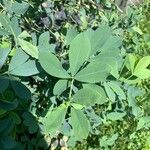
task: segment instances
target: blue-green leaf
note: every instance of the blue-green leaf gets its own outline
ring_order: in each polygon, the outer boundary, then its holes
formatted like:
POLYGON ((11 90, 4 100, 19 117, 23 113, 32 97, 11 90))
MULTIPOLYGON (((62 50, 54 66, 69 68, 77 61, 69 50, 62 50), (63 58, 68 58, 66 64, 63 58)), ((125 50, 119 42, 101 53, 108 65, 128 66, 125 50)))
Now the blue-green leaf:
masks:
POLYGON ((63 78, 70 78, 70 77, 66 70, 65 71, 57 57, 53 54, 50 52, 44 51, 40 51, 39 56, 39 61, 44 70, 49 74, 56 77, 63 78))
POLYGON ((108 84, 119 97, 120 99, 124 99, 125 101, 126 97, 125 92, 123 91, 117 83, 113 82, 108 82, 108 84))
POLYGON ((24 112, 26 113, 22 113, 24 114, 22 115, 24 119, 23 124, 28 127, 29 131, 31 134, 36 133, 38 129, 38 125, 35 117, 31 114, 27 112, 24 112))
POLYGON ((96 62, 92 62, 89 64, 83 69, 78 73, 76 74, 75 79, 82 82, 94 83, 102 81, 105 81, 108 76, 110 73, 110 67, 104 63, 97 61, 96 62))
POLYGON ((33 60, 28 60, 29 56, 24 52, 20 49, 17 49, 15 54, 12 59, 9 66, 9 73, 13 75, 20 76, 29 76, 34 75, 39 73, 38 68, 37 70, 36 62, 33 60))
POLYGON ((31 92, 30 91, 25 85, 18 81, 12 80, 11 83, 12 87, 16 94, 16 95, 22 99, 24 99, 29 100, 31 97, 31 92))
POLYGON ((55 85, 53 91, 54 96, 55 95, 59 95, 63 93, 61 92, 63 92, 69 87, 68 83, 69 84, 68 80, 59 80, 55 85))
POLYGON ((18 38, 18 42, 22 49, 28 54, 34 58, 38 59, 38 54, 39 52, 37 47, 29 42, 22 39, 18 38))
POLYGON ((126 114, 125 112, 112 112, 108 114, 107 115, 107 119, 114 121, 118 120, 122 120, 123 118, 126 114))
POLYGON ((29 4, 25 2, 23 2, 19 3, 15 1, 16 2, 12 3, 11 12, 12 10, 15 14, 19 15, 23 14, 28 10, 29 6, 29 4))
POLYGON ((5 62, 8 55, 11 50, 10 48, 0 48, 0 69, 1 69, 5 62))
POLYGON ((18 101, 16 100, 12 101, 8 101, 0 99, 0 109, 7 110, 7 111, 14 110, 16 107, 17 109, 18 103, 18 101))
POLYGON ((1 76, 0 77, 0 93, 2 93, 8 88, 9 84, 9 79, 5 77, 1 76))
POLYGON ((100 100, 102 97, 102 96, 101 92, 98 92, 95 90, 94 89, 85 87, 86 88, 81 89, 78 91, 73 95, 73 99, 72 100, 77 103, 80 104, 87 106, 91 106, 95 105, 95 104, 100 102, 100 100))
POLYGON ((47 133, 51 133, 49 134, 55 135, 56 133, 56 132, 60 131, 60 127, 62 126, 63 121, 64 121, 67 110, 67 107, 66 106, 62 104, 63 105, 61 105, 55 109, 51 111, 48 111, 48 112, 45 117, 43 121, 44 126, 45 128, 45 132, 47 133))
POLYGON ((82 110, 77 110, 73 108, 71 110, 71 118, 70 123, 73 129, 73 133, 77 140, 79 140, 86 139, 89 133, 90 127, 89 129, 90 125, 89 127, 89 122, 87 118, 83 112, 82 110))
POLYGON ((146 68, 150 65, 150 56, 146 56, 144 57, 139 61, 134 70, 133 75, 134 75, 140 78, 141 79, 145 79, 150 77, 150 69, 146 68))
POLYGON ((106 97, 106 94, 102 87, 99 86, 95 84, 85 84, 84 83, 83 88, 87 88, 93 90, 99 94, 99 97, 96 102, 98 104, 103 104, 108 101, 106 97))
POLYGON ((83 33, 80 34, 73 39, 70 45, 69 54, 69 56, 70 70, 73 77, 77 72, 79 69, 88 58, 90 53, 91 47, 91 45, 88 37, 87 34, 83 33))
POLYGON ((67 33, 65 39, 65 44, 68 45, 70 44, 72 40, 76 37, 78 33, 76 29, 72 27, 70 27, 67 31, 67 33))

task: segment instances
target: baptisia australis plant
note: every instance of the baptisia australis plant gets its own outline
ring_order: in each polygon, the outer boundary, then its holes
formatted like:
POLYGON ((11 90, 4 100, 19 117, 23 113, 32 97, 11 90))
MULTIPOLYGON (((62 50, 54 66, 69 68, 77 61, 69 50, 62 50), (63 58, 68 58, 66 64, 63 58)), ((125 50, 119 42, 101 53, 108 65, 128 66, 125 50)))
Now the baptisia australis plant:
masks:
MULTIPOLYGON (((54 95, 61 95, 64 91, 68 90, 67 96, 58 107, 49 110, 45 117, 43 118, 42 123, 44 124, 45 132, 53 136, 61 131, 63 125, 67 122, 71 129, 70 135, 76 140, 80 141, 87 138, 90 131, 90 122, 85 111, 86 109, 95 105, 101 105, 107 102, 106 94, 103 88, 107 80, 108 82, 111 78, 115 79, 119 79, 119 62, 121 61, 120 56, 120 52, 119 48, 122 42, 120 37, 113 35, 110 28, 104 25, 95 30, 89 29, 75 36, 69 41, 68 60, 65 65, 61 62, 53 52, 49 50, 39 49, 39 62, 44 70, 50 75, 55 77, 60 78, 54 87, 53 91, 54 95)), ((123 92, 123 98, 125 97, 123 92)), ((120 86, 114 85, 118 87, 120 86)))

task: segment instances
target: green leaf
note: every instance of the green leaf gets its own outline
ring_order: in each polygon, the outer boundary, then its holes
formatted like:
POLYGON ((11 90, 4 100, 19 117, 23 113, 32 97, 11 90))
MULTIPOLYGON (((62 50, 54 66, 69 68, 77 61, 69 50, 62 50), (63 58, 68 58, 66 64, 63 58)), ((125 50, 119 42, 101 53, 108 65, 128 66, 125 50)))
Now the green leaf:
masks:
POLYGON ((150 56, 146 56, 142 58, 138 63, 135 68, 134 72, 135 72, 143 68, 143 69, 147 68, 150 64, 150 56))
POLYGON ((3 136, 2 142, 3 148, 7 150, 8 149, 12 149, 16 146, 16 142, 14 138, 10 136, 5 136, 4 138, 3 136))
POLYGON ((80 104, 75 103, 71 103, 71 106, 76 109, 79 109, 80 110, 84 108, 84 106, 80 104))
POLYGON ((7 30, 0 28, 0 34, 1 36, 10 35, 10 31, 9 33, 7 30))
POLYGON ((104 63, 97 61, 96 62, 92 62, 89 64, 83 69, 78 73, 76 74, 75 79, 82 82, 94 83, 102 81, 105 81, 108 76, 110 72, 110 67, 104 63))
POLYGON ((2 13, 0 15, 0 22, 6 31, 10 33, 10 34, 13 33, 13 28, 11 27, 11 23, 9 17, 6 15, 2 13))
POLYGON ((68 83, 69 85, 68 80, 59 80, 55 85, 53 90, 53 94, 56 95, 60 95, 69 87, 68 83))
POLYGON ((108 82, 108 84, 119 97, 121 99, 125 100, 126 98, 125 92, 123 91, 117 83, 113 82, 108 82))
POLYGON ((136 130, 139 130, 143 128, 150 127, 150 116, 146 116, 139 118, 139 121, 138 121, 136 130))
POLYGON ((77 72, 79 69, 88 58, 90 53, 91 47, 91 45, 88 37, 84 32, 80 34, 73 39, 70 45, 69 54, 69 56, 70 70, 73 77, 77 72))
POLYGON ((13 59, 12 57, 9 67, 9 70, 12 70, 16 68, 21 65, 22 65, 26 62, 28 62, 26 61, 30 58, 29 57, 20 47, 18 50, 17 48, 13 55, 13 59))
POLYGON ((17 108, 18 104, 18 101, 16 100, 12 101, 8 101, 0 99, 0 109, 7 110, 8 111, 15 110, 13 109, 17 108))
POLYGON ((27 38, 31 38, 31 36, 25 29, 18 37, 18 38, 23 39, 27 38))
POLYGON ((116 96, 114 92, 110 87, 108 84, 109 83, 104 82, 104 87, 108 97, 112 102, 115 102, 116 98, 116 96))
POLYGON ((102 51, 112 51, 121 46, 122 44, 122 39, 120 37, 111 35, 106 41, 102 47, 101 48, 102 51))
POLYGON ((109 27, 110 26, 104 25, 100 27, 96 30, 94 31, 89 30, 88 34, 90 38, 90 42, 92 47, 91 48, 91 55, 96 53, 96 52, 101 50, 102 47, 110 36, 111 35, 111 31, 109 27))
POLYGON ((135 26, 134 25, 133 30, 141 35, 143 35, 143 33, 141 29, 137 26, 135 26))
POLYGON ((71 114, 70 123, 73 129, 73 133, 75 137, 79 140, 86 139, 89 133, 90 128, 89 127, 89 122, 87 118, 83 112, 82 110, 77 110, 73 108, 71 110, 71 114))
POLYGON ((38 59, 38 52, 39 54, 38 48, 29 42, 26 41, 22 39, 18 38, 18 42, 22 49, 28 54, 34 58, 38 59))
POLYGON ((11 83, 12 87, 16 94, 19 98, 29 100, 31 97, 31 93, 29 89, 23 84, 21 82, 17 81, 14 80, 14 82, 12 79, 11 83))
POLYGON ((67 31, 67 33, 65 39, 65 44, 68 45, 70 44, 72 40, 76 37, 78 33, 76 29, 74 27, 70 27, 67 31))
POLYGON ((39 73, 39 71, 37 69, 36 62, 33 60, 28 60, 29 56, 24 52, 20 49, 17 49, 15 54, 12 59, 9 66, 9 73, 13 75, 20 76, 29 76, 34 75, 39 73))
POLYGON ((66 70, 65 71, 57 57, 53 54, 50 52, 44 51, 40 51, 39 56, 39 61, 44 70, 49 74, 56 77, 61 78, 70 78, 70 77, 66 70))
POLYGON ((16 112, 12 112, 9 114, 10 118, 12 118, 15 123, 16 124, 20 124, 21 123, 21 119, 19 115, 20 114, 14 113, 16 112))
POLYGON ((23 124, 28 127, 29 131, 29 133, 31 133, 32 134, 37 132, 38 130, 38 124, 35 117, 30 113, 26 112, 24 112, 22 116, 24 119, 23 124))
POLYGON ((126 89, 129 90, 127 92, 127 96, 128 104, 132 109, 132 114, 136 117, 140 117, 138 116, 143 115, 143 113, 140 107, 138 106, 136 98, 137 96, 141 96, 140 97, 144 95, 145 93, 146 92, 142 89, 137 88, 139 87, 130 86, 126 89))
POLYGON ((0 77, 0 93, 2 93, 8 88, 9 84, 9 79, 5 77, 1 76, 0 77))
POLYGON ((16 42, 17 42, 17 38, 21 33, 21 29, 18 22, 18 18, 17 17, 13 17, 11 20, 10 25, 12 29, 11 30, 13 37, 14 35, 15 41, 16 42))
POLYGON ((107 119, 114 121, 118 120, 122 120, 123 118, 126 114, 125 112, 120 113, 122 112, 112 112, 108 114, 107 115, 107 119))
POLYGON ((102 99, 102 95, 99 90, 99 92, 98 92, 91 88, 85 88, 81 89, 78 91, 73 95, 73 99, 72 100, 77 103, 83 105, 88 106, 92 106, 96 104, 96 103, 100 103, 101 97, 102 99))
MULTIPOLYGON (((116 59, 119 59, 115 57, 117 56, 110 55, 110 52, 104 52, 106 53, 101 53, 94 58, 93 57, 93 61, 97 61, 105 64, 109 66, 111 70, 111 72, 110 72, 114 77, 118 78, 119 77, 118 68, 118 60, 116 59)), ((117 55, 118 57, 118 54, 117 55)))
POLYGON ((116 140, 118 139, 119 134, 117 133, 112 135, 110 136, 112 137, 103 136, 100 140, 100 146, 102 147, 106 147, 114 145, 116 140))
POLYGON ((110 146, 115 144, 115 141, 118 139, 119 135, 117 132, 116 134, 114 134, 109 138, 107 140, 109 146, 110 144, 110 146))
POLYGON ((83 87, 86 88, 93 90, 99 94, 99 97, 97 102, 96 103, 101 105, 102 104, 106 103, 108 101, 106 97, 106 94, 102 87, 99 86, 95 84, 84 84, 83 87))
POLYGON ((132 75, 135 67, 136 59, 136 57, 134 55, 130 54, 128 54, 125 61, 125 64, 129 71, 130 69, 132 73, 132 75))
POLYGON ((43 51, 54 52, 55 46, 54 44, 49 44, 50 36, 48 31, 43 33, 42 33, 39 38, 39 43, 38 47, 39 51, 43 51))
POLYGON ((13 126, 12 124, 13 124, 12 120, 8 117, 3 117, 5 118, 1 118, 0 121, 0 134, 5 133, 3 132, 7 133, 5 135, 9 133, 10 132, 10 128, 11 130, 13 126))
POLYGON ((0 48, 0 69, 1 69, 5 62, 8 55, 11 50, 11 48, 0 48))
POLYGON ((150 70, 148 69, 143 69, 139 70, 135 72, 134 71, 134 75, 141 79, 146 79, 150 77, 150 70))
POLYGON ((4 115, 7 111, 3 109, 0 109, 0 117, 4 115))
POLYGON ((144 57, 139 61, 134 70, 134 73, 133 74, 138 77, 142 79, 145 79, 150 77, 150 69, 147 69, 147 68, 150 64, 150 56, 146 56, 144 57))
POLYGON ((5 31, 10 33, 10 35, 13 35, 15 39, 15 42, 17 40, 17 36, 21 33, 21 29, 19 27, 18 23, 18 19, 15 17, 11 18, 13 19, 11 21, 8 16, 4 14, 1 13, 0 16, 0 22, 5 30, 5 31))
POLYGON ((43 123, 45 127, 45 132, 47 133, 51 133, 49 134, 55 135, 57 131, 58 132, 59 131, 62 124, 65 118, 66 112, 67 112, 67 108, 66 106, 62 104, 63 105, 61 105, 55 109, 51 111, 48 111, 48 112, 45 117, 43 121, 43 123))
POLYGON ((12 69, 14 70, 9 70, 10 74, 18 76, 31 76, 39 73, 39 71, 37 69, 36 64, 34 60, 30 60, 26 62, 21 66, 22 65, 18 66, 17 67, 17 68, 12 69))
POLYGON ((112 57, 116 59, 119 59, 120 58, 119 53, 119 49, 117 48, 115 49, 113 50, 115 51, 105 51, 100 53, 91 59, 91 61, 95 61, 99 60, 104 57, 110 57, 111 58, 112 57))
POLYGON ((16 14, 19 15, 23 14, 28 10, 29 6, 29 4, 25 2, 17 3, 19 2, 14 2, 13 4, 12 2, 11 11, 12 11, 16 14))

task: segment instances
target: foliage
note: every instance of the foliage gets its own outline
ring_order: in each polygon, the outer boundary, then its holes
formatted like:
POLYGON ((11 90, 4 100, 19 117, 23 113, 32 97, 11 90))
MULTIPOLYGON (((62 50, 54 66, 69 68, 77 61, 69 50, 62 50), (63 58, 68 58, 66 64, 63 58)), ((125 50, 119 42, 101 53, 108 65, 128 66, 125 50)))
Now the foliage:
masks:
POLYGON ((28 149, 106 149, 143 149, 148 150, 150 146, 149 140, 150 134, 148 130, 150 126, 149 99, 150 94, 149 92, 150 62, 149 27, 148 14, 150 3, 145 0, 142 5, 131 7, 127 7, 126 12, 122 12, 113 1, 73 1, 64 1, 56 0, 43 2, 34 0, 26 1, 1 0, 0 9, 0 92, 0 144, 2 149, 17 149, 21 150, 28 149))

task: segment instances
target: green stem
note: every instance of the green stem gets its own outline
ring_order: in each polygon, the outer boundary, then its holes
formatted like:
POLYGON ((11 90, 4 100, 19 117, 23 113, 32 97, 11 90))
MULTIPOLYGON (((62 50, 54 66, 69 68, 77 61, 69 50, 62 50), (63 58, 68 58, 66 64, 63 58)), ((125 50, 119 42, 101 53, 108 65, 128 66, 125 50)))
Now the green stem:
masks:
POLYGON ((131 75, 125 80, 129 80, 132 76, 133 78, 133 75, 131 75))
POLYGON ((124 61, 121 67, 120 71, 120 75, 121 75, 125 65, 125 61, 124 61))
POLYGON ((7 72, 1 73, 0 75, 3 75, 8 74, 8 70, 7 72))
POLYGON ((72 79, 70 89, 69 95, 69 99, 70 99, 72 95, 73 85, 74 79, 72 79))

